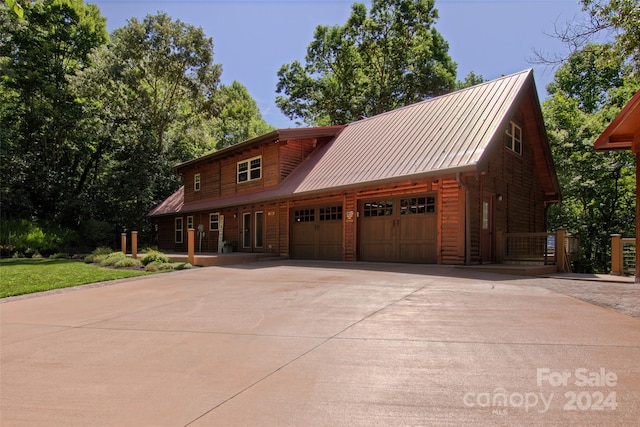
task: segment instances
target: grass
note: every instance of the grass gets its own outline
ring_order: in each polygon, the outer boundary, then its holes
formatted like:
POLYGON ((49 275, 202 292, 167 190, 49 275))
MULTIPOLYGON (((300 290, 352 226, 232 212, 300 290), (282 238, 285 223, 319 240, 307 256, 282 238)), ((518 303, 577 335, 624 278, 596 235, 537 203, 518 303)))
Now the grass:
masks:
POLYGON ((91 264, 86 264, 81 261, 64 259, 0 259, 0 298, 74 286, 98 282, 147 275, 151 273, 143 271, 104 268, 91 264))

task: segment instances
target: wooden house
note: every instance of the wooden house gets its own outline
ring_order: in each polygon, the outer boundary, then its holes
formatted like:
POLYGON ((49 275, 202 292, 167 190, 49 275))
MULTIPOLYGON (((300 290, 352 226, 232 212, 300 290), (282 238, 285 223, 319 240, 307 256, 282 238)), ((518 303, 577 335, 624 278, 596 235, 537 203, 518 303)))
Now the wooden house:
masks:
POLYGON ((560 191, 548 143, 532 72, 528 70, 341 126, 278 130, 214 153, 177 165, 176 172, 183 178, 184 186, 148 214, 157 225, 159 249, 167 251, 186 251, 186 229, 196 228, 196 251, 219 252, 223 241, 232 243, 234 252, 267 252, 298 259, 456 264, 492 263, 496 259, 496 232, 546 232, 546 206, 560 201, 560 191))
MULTIPOLYGON (((599 137, 594 144, 594 148, 601 151, 614 150, 630 150, 634 153, 636 160, 636 213, 635 217, 636 233, 636 248, 640 248, 640 193, 637 191, 640 186, 640 89, 629 101, 612 121, 599 137)), ((636 249, 635 262, 635 282, 640 284, 640 251, 636 249)))

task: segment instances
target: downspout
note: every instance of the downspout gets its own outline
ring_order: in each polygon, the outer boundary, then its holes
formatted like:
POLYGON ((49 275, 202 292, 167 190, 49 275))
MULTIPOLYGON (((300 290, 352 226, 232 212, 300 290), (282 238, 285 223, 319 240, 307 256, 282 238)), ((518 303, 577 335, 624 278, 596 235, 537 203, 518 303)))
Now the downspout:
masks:
POLYGON ((470 196, 468 186, 467 184, 463 183, 460 172, 456 172, 456 180, 459 185, 465 192, 465 210, 464 214, 465 220, 464 224, 465 226, 465 259, 464 264, 469 266, 471 257, 470 255, 471 243, 470 228, 471 230, 470 217, 470 196))

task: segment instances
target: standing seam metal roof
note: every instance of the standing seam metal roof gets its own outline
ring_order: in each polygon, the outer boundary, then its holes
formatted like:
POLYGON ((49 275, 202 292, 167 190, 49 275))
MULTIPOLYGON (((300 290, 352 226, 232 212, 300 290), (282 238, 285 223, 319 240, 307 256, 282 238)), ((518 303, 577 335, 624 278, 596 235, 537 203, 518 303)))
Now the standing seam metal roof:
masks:
MULTIPOLYGON (((414 104, 349 124, 330 142, 320 148, 286 178, 279 187, 254 193, 233 195, 213 200, 193 202, 178 208, 183 212, 222 207, 257 201, 265 201, 305 193, 310 193, 383 181, 390 181, 407 177, 476 169, 487 149, 506 121, 517 99, 529 81, 533 84, 532 70, 530 69, 414 104)), ((159 206, 149 215, 162 215, 176 212, 166 212, 159 206)))

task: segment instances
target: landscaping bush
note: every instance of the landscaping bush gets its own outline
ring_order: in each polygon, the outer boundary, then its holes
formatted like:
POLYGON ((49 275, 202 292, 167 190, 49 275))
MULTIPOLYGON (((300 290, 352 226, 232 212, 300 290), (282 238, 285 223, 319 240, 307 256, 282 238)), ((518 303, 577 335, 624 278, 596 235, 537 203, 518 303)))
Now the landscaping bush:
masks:
POLYGON ((107 256, 113 252, 112 248, 104 247, 100 247, 95 249, 92 253, 84 258, 84 262, 89 264, 90 263, 101 263, 107 256))
POLYGON ((126 258, 120 259, 113 265, 116 268, 123 268, 138 267, 142 266, 139 260, 134 258, 128 257, 124 257, 126 258))
POLYGON ((148 253, 141 258, 141 263, 146 266, 151 263, 155 262, 160 263, 168 263, 170 262, 169 258, 165 255, 159 252, 152 250, 151 249, 148 253))
POLYGON ((159 266, 162 264, 158 262, 151 262, 145 266, 145 271, 150 272, 155 272, 159 271, 159 266))
POLYGON ((115 264, 125 259, 126 255, 122 252, 113 252, 106 256, 100 263, 101 266, 106 267, 115 266, 115 264))
POLYGON ((64 259, 69 258, 69 255, 67 253, 59 252, 49 256, 50 259, 64 259))

